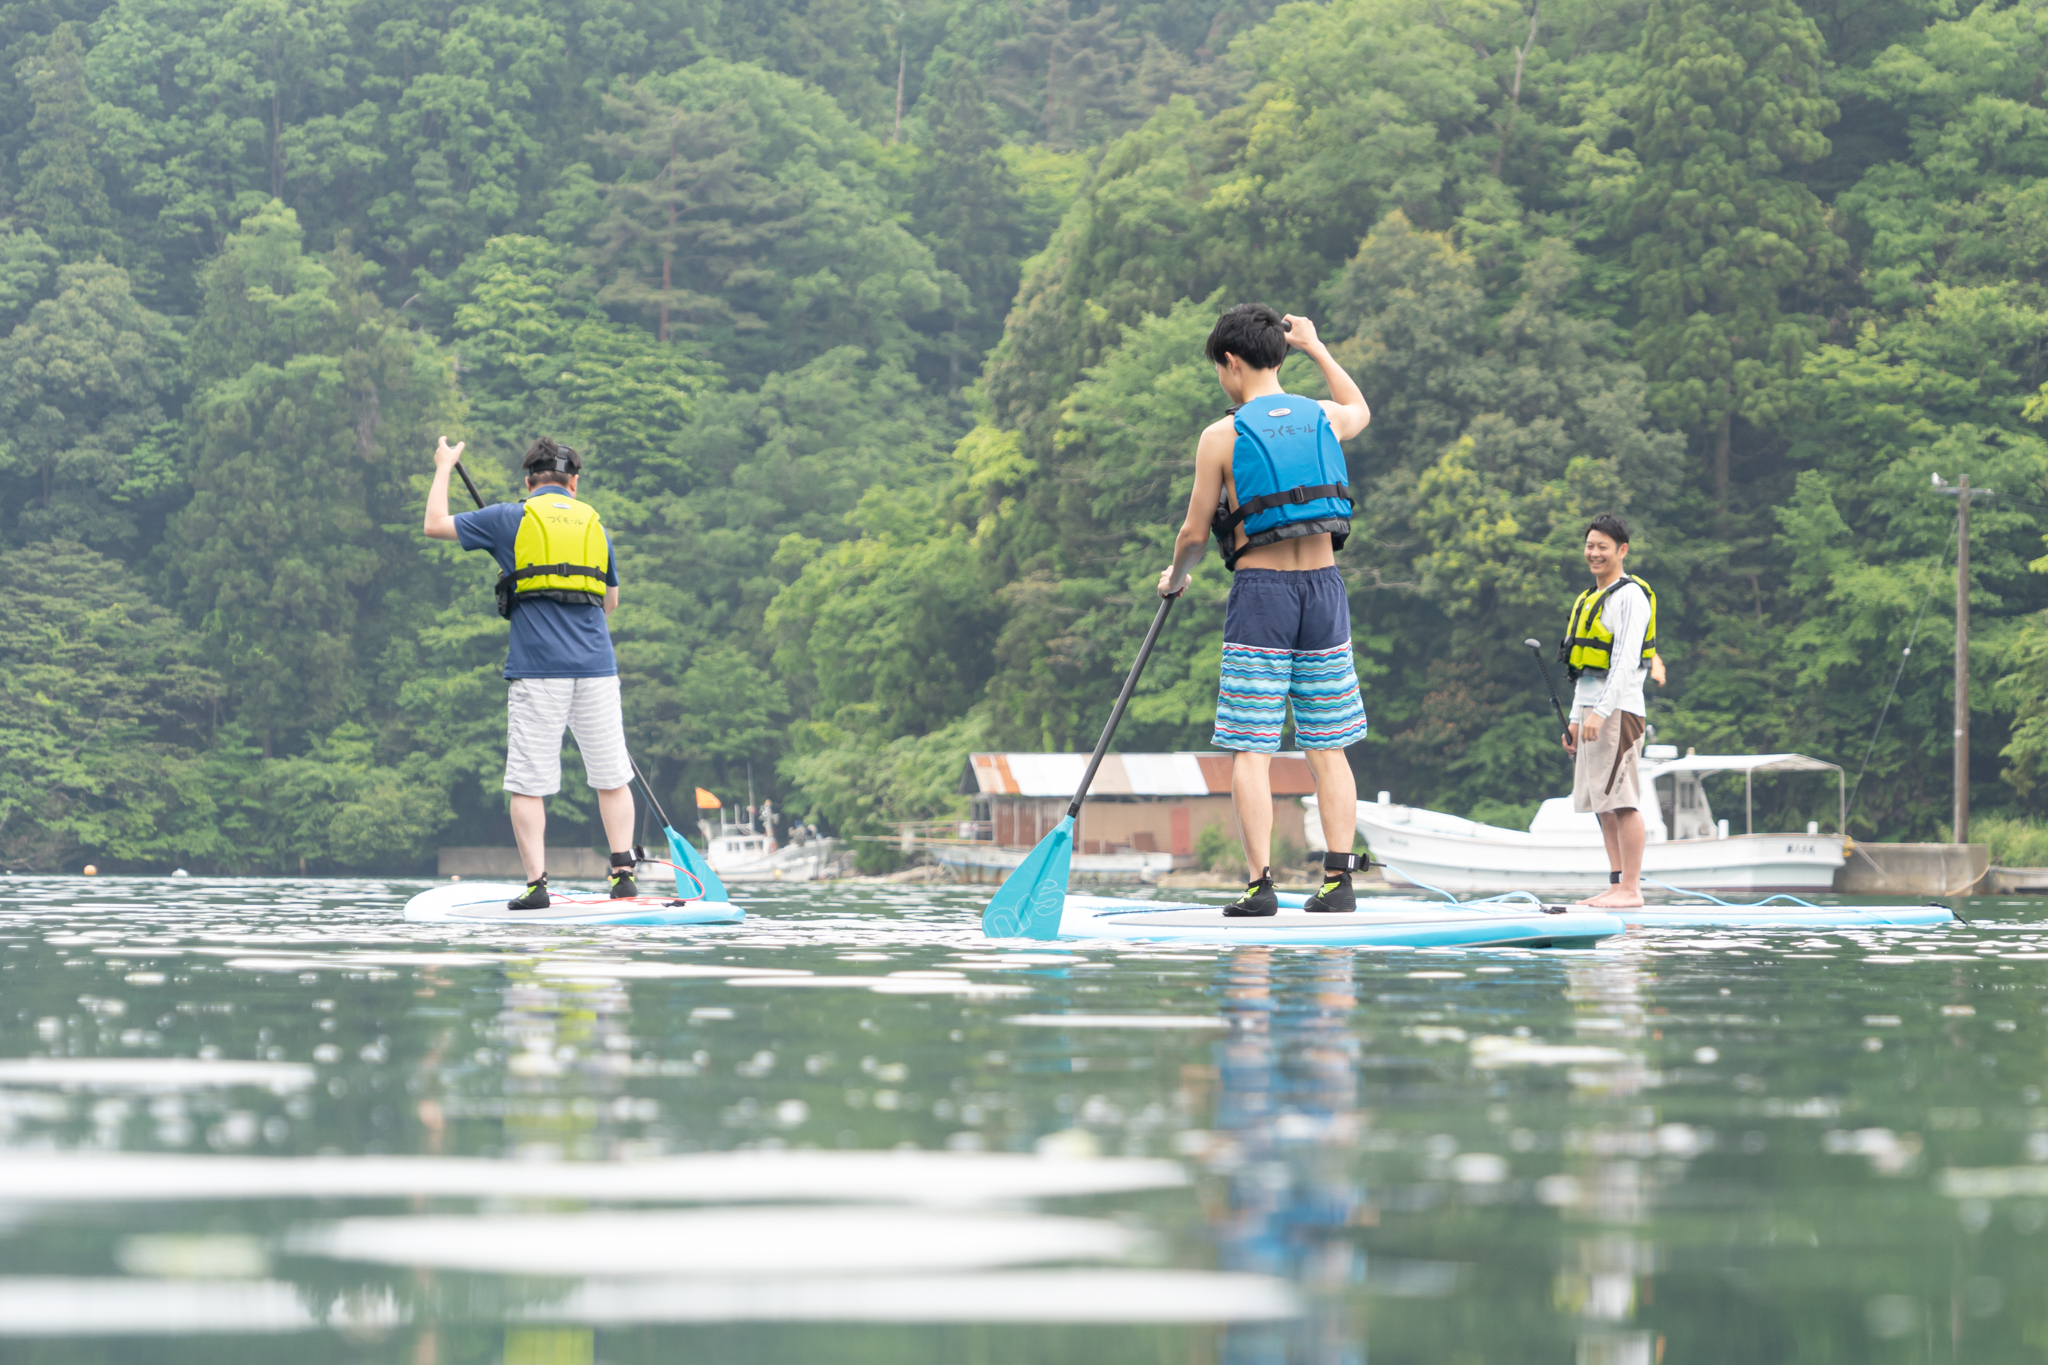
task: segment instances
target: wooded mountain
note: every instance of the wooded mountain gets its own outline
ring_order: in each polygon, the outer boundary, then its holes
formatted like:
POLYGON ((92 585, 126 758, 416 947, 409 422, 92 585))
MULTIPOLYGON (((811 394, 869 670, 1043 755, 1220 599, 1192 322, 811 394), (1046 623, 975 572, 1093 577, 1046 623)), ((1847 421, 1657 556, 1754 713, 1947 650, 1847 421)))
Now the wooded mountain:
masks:
MULTIPOLYGON (((1009 0, 476 3, 61 0, 0 4, 0 547, 4 562, 0 864, 273 871, 413 869, 438 842, 502 842, 503 645, 487 563, 417 533, 434 436, 463 437, 488 496, 513 496, 518 454, 541 433, 576 444, 621 558, 620 655, 632 741, 664 793, 755 791, 845 833, 948 812, 967 749, 1090 744, 1133 648, 1189 488, 1195 434, 1225 406, 1199 348, 1217 310, 1246 298, 1314 316, 1375 407, 1348 456, 1361 505, 1345 571, 1373 735, 1351 754, 1365 790, 1511 822, 1564 780, 1525 636, 1553 638, 1584 573, 1576 549, 1586 519, 1612 509, 1636 529, 1631 566, 1656 588, 1671 684, 1651 706, 1660 738, 1689 747, 1805 750, 1862 773, 1850 827, 1861 838, 1937 837, 1947 810, 1954 510, 1929 475, 1997 490, 1972 511, 1975 803, 2022 818, 2048 813, 2048 290, 2048 3, 1838 6, 1782 0, 1340 0, 1303 4, 1009 0)), ((1161 644, 1120 740, 1129 749, 1207 746, 1227 576, 1211 557, 1161 644)), ((1758 791, 1771 820, 1832 819, 1832 796, 1793 781, 1758 791)), ((591 818, 573 760, 559 815, 591 818)))

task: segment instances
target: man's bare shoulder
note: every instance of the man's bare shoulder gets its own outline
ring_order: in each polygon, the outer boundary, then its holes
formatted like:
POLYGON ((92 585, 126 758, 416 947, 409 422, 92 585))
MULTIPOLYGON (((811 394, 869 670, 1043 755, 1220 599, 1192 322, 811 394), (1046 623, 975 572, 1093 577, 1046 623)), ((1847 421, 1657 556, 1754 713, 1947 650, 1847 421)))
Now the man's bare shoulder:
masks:
POLYGON ((1198 453, 1212 453, 1218 450, 1228 450, 1235 445, 1235 416, 1226 415, 1205 427, 1198 442, 1198 453))

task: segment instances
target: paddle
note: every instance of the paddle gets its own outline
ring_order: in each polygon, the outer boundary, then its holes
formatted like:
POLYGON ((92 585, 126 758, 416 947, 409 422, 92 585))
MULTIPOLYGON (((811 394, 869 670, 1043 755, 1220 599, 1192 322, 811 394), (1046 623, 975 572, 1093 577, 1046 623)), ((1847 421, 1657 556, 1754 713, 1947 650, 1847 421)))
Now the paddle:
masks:
POLYGON ((1524 639, 1524 645, 1531 649, 1544 679, 1547 691, 1564 732, 1569 733, 1570 723, 1567 717, 1542 654, 1542 646, 1540 641, 1534 638, 1524 639))
POLYGON ((1063 820, 1037 844, 1001 886, 984 911, 982 921, 985 937, 1050 940, 1057 937, 1068 883, 1075 820, 1178 593, 1163 598, 1063 820))
MULTIPOLYGON (((700 884, 706 901, 729 901, 729 895, 722 882, 697 850, 673 828, 647 780, 629 754, 629 763, 651 808, 664 827, 674 861, 700 884)), ((680 871, 677 877, 678 896, 685 895, 680 871)))

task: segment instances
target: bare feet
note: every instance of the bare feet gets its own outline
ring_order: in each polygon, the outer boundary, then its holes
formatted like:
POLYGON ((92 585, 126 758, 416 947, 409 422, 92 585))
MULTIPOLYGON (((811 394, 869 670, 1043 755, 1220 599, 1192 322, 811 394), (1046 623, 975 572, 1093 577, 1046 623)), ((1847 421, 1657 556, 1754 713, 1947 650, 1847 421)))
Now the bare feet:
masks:
POLYGON ((1623 908, 1640 908, 1645 903, 1639 891, 1630 890, 1619 885, 1613 885, 1596 895, 1575 903, 1576 906, 1594 909, 1623 908))

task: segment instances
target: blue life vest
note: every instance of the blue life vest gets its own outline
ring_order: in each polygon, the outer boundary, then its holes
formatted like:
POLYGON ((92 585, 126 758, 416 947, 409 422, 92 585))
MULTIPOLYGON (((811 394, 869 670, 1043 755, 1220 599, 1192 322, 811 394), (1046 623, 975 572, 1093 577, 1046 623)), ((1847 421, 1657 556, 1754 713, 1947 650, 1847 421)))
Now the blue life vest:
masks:
POLYGON ((1286 392, 1251 400, 1236 409, 1232 474, 1238 505, 1234 510, 1220 503, 1212 525, 1227 568, 1234 569, 1237 558, 1250 549, 1286 539, 1330 533, 1333 549, 1342 549, 1348 537, 1353 506, 1344 456, 1320 402, 1286 392), (1241 524, 1248 538, 1242 547, 1235 546, 1235 533, 1241 524))

